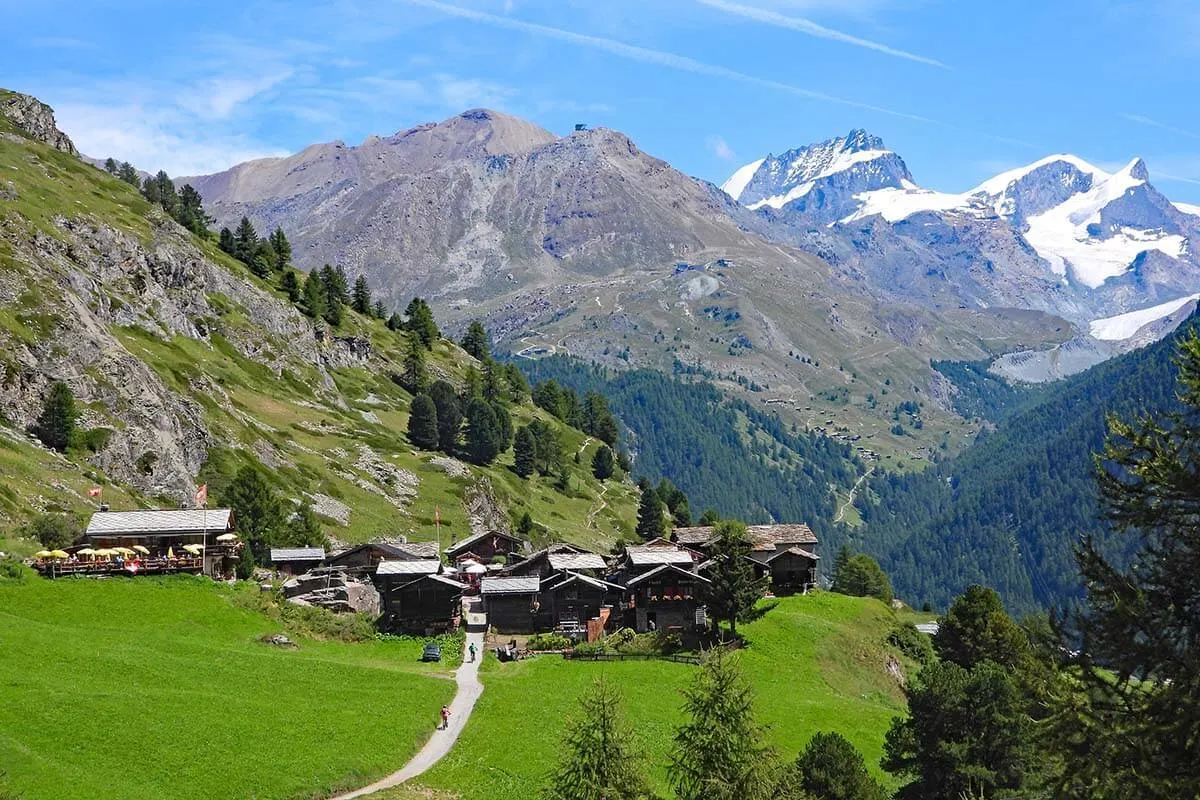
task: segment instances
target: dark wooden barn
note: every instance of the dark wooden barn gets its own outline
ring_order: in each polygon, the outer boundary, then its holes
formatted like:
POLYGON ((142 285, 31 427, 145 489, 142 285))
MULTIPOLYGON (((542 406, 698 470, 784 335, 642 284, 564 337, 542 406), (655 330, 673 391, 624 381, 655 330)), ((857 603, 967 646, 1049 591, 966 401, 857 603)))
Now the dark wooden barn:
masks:
POLYGON ((410 574, 407 580, 391 584, 382 592, 383 606, 383 627, 390 631, 431 635, 455 629, 458 625, 461 617, 461 599, 466 585, 445 576, 436 574, 428 574, 413 578, 410 574))
POLYGON ((492 563, 498 560, 502 562, 511 562, 524 555, 527 551, 528 547, 526 542, 516 537, 502 532, 495 531, 477 534, 452 545, 444 551, 449 561, 456 563, 469 559, 484 564, 492 563))
POLYGON ((537 576, 515 577, 496 577, 486 576, 482 579, 480 592, 488 624, 500 632, 513 633, 526 633, 549 629, 552 617, 548 611, 543 613, 540 597, 541 581, 537 576))

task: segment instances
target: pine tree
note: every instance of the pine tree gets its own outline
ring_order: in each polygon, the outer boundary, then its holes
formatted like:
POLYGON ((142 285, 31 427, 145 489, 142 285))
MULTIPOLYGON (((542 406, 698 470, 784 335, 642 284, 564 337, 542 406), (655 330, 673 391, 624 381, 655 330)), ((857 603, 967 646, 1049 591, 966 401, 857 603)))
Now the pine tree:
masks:
POLYGON ((382 321, 388 319, 387 308, 382 300, 376 300, 372 308, 372 316, 382 321))
POLYGON ((452 386, 444 380, 438 380, 431 384, 428 393, 435 404, 437 416, 439 436, 438 449, 448 454, 455 454, 462 424, 462 409, 457 394, 452 386))
POLYGON ((429 380, 424 349, 415 337, 410 337, 404 360, 402 378, 403 384, 408 391, 414 394, 422 393, 428 388, 429 380))
POLYGON ((435 404, 427 394, 418 394, 412 401, 408 426, 408 434, 410 442, 416 447, 423 450, 434 450, 438 448, 439 440, 438 421, 435 404))
POLYGON ((372 294, 366 277, 360 274, 355 281, 352 293, 351 307, 358 313, 368 317, 371 314, 372 304, 372 294))
POLYGON ((642 492, 638 510, 636 532, 643 540, 650 540, 661 537, 665 537, 668 533, 664 513, 664 506, 653 488, 647 485, 642 492))
POLYGON ((499 454, 501 445, 499 428, 492 408, 482 398, 475 398, 468 403, 464 415, 467 427, 465 448, 467 459, 472 463, 483 466, 490 464, 499 454))
POLYGON ((537 444, 535 436, 528 426, 523 426, 516 431, 514 442, 514 464, 516 473, 523 478, 528 478, 536 471, 537 453, 537 444))
POLYGON ((301 285, 295 270, 288 268, 282 273, 280 284, 281 289, 285 292, 291 302, 295 303, 299 302, 303 294, 301 285))
POLYGON ((315 547, 324 546, 327 541, 312 505, 306 497, 297 508, 286 526, 286 532, 283 538, 273 543, 291 547, 315 547))
POLYGON ((839 566, 831 591, 852 596, 874 597, 885 603, 892 603, 893 592, 890 580, 874 558, 865 554, 856 554, 847 559, 846 564, 839 566))
POLYGON ((482 362, 489 359, 490 344, 488 335, 480 322, 477 320, 470 323, 461 341, 461 347, 470 355, 482 362))
POLYGON ((512 446, 514 437, 514 429, 511 417, 507 409, 504 405, 498 402, 489 402, 495 416, 498 430, 501 453, 505 452, 512 446))
POLYGON ((864 757, 845 737, 837 733, 817 732, 794 762, 793 769, 798 787, 812 800, 888 800, 890 795, 882 785, 868 771, 864 757))
POLYGON ((121 163, 117 175, 123 181, 135 187, 140 186, 140 179, 137 170, 128 162, 126 161, 121 163))
POLYGON ((765 744, 765 731, 754 719, 752 689, 739 669, 736 656, 718 648, 711 652, 693 682, 684 692, 684 711, 688 719, 675 733, 669 777, 678 800, 767 800, 772 794, 776 761, 774 752, 765 744))
POLYGON ((242 466, 218 499, 220 503, 233 509, 237 519, 239 534, 253 552, 258 563, 265 563, 269 554, 269 547, 284 525, 284 511, 282 503, 256 466, 242 466))
POLYGON ((535 419, 528 426, 535 437, 536 443, 536 468, 543 476, 561 472, 564 457, 561 441, 554 426, 543 421, 535 419))
POLYGON ((853 554, 848 544, 843 543, 838 551, 835 561, 833 573, 830 577, 831 581, 836 583, 838 575, 841 574, 853 554))
POLYGON ((180 191, 175 217, 178 222, 193 233, 203 236, 208 232, 208 225, 213 221, 204 210, 201 194, 190 184, 185 184, 180 191))
POLYGON ((223 227, 220 231, 218 241, 218 245, 220 250, 232 256, 236 254, 236 244, 233 233, 228 227, 223 227))
POLYGON ((410 302, 405 312, 407 319, 406 327, 420 338, 426 348, 431 349, 440 336, 432 311, 426 301, 418 297, 414 297, 410 302))
POLYGON ((620 696, 615 688, 601 677, 580 697, 579 712, 567 721, 558 764, 542 793, 543 800, 648 800, 653 797, 642 763, 642 753, 620 711, 620 696))
POLYGON ((1154 800, 1200 796, 1200 760, 1197 756, 1197 722, 1200 718, 1200 596, 1196 577, 1200 570, 1200 336, 1194 328, 1179 340, 1176 358, 1179 411, 1129 421, 1110 416, 1104 451, 1096 460, 1100 497, 1105 519, 1137 548, 1127 565, 1116 565, 1095 537, 1086 535, 1075 556, 1087 591, 1086 607, 1075 618, 1081 644, 1068 646, 1078 651, 1071 665, 1079 683, 1058 704, 1054 728, 1057 749, 1063 762, 1056 788, 1060 797, 1144 798, 1154 800))
POLYGON ((342 320, 344 306, 350 303, 349 289, 344 271, 340 266, 335 268, 326 263, 319 271, 325 292, 325 303, 324 318, 333 327, 339 326, 342 320))
POLYGON ((110 175, 116 175, 119 169, 117 162, 113 158, 109 157, 104 161, 104 168, 110 175))
POLYGON ((247 216, 243 216, 233 234, 233 256, 249 265, 259 240, 258 234, 247 216))
POLYGON ((178 197, 173 183, 166 172, 160 170, 155 176, 147 177, 142 184, 142 194, 148 201, 159 205, 172 217, 176 216, 178 209, 178 197))
POLYGON ((35 433, 45 446, 63 453, 69 445, 76 427, 76 422, 79 414, 72 391, 65 382, 57 381, 52 384, 35 427, 35 433))
POLYGON ((757 578, 749 558, 752 548, 745 525, 737 521, 726 521, 717 523, 714 530, 715 538, 710 554, 714 562, 708 574, 711 582, 706 591, 712 613, 718 619, 724 619, 729 623, 731 636, 737 637, 736 625, 740 621, 747 621, 766 588, 766 578, 757 578))
POLYGON ((268 240, 259 240, 253 249, 248 265, 252 273, 260 278, 266 279, 271 273, 276 262, 276 255, 268 240))
POLYGON ((404 321, 399 313, 393 312, 390 317, 387 318, 386 325, 387 328, 392 331, 399 331, 405 329, 404 321))
POLYGON ((601 445, 596 451, 592 458, 591 466, 594 477, 602 481, 612 477, 614 473, 615 465, 615 460, 612 450, 606 445, 601 445))
POLYGON ((274 268, 280 270, 284 270, 290 265, 293 255, 291 245, 281 228, 277 227, 274 232, 270 235, 269 239, 276 257, 274 268))
POLYGON ((302 306, 305 313, 314 319, 320 319, 324 317, 326 310, 326 295, 323 282, 317 270, 314 270, 305 277, 302 294, 302 306))

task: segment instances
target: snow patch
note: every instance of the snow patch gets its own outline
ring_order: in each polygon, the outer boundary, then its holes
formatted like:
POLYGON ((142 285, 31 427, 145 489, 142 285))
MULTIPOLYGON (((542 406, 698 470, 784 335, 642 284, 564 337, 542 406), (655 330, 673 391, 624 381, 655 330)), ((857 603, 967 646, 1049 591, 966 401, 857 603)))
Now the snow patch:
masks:
POLYGON ((1093 338, 1108 341, 1118 341, 1130 338, 1146 325, 1173 314, 1191 302, 1200 300, 1200 294, 1194 294, 1151 307, 1111 317, 1093 320, 1088 329, 1093 338))
POLYGON ((990 196, 1002 194, 1013 183, 1044 166, 1058 162, 1065 162, 1075 167, 1082 172, 1092 174, 1096 182, 1107 179, 1110 175, 1084 160, 1069 154, 1056 154, 1044 158, 1027 165, 1003 172, 985 181, 966 194, 970 195, 983 194, 990 196))
POLYGON ((1194 205, 1178 202, 1173 202, 1174 207, 1183 213, 1200 217, 1200 205, 1194 205))
POLYGON ((927 211, 943 211, 969 207, 971 201, 968 195, 948 194, 913 187, 903 189, 887 188, 853 195, 862 204, 857 211, 840 220, 844 224, 876 215, 882 216, 889 223, 897 222, 915 214, 927 211))
POLYGON ((750 181, 766 159, 764 158, 745 165, 734 172, 726 182, 722 184, 721 188, 736 201, 740 200, 741 195, 750 181))

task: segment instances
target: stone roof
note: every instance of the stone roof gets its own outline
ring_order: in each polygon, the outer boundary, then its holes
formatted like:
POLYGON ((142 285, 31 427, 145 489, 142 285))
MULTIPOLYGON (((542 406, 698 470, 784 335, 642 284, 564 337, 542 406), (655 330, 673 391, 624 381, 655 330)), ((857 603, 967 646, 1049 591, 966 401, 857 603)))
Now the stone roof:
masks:
POLYGON ((524 541, 510 534, 498 531, 486 531, 469 537, 446 548, 445 553, 452 557, 470 551, 471 547, 489 537, 499 537, 523 545, 524 541))
POLYGON ((547 558, 551 569, 562 571, 569 571, 585 569, 592 569, 603 570, 607 566, 604 557, 594 553, 550 553, 547 558))
MULTIPOLYGON (((774 550, 780 545, 813 545, 818 543, 818 539, 807 524, 800 523, 790 524, 754 525, 747 527, 747 535, 755 550, 774 550)), ((715 529, 711 525, 675 529, 673 536, 678 543, 688 545, 705 545, 715 537, 715 529)))
POLYGON ((123 511, 99 511, 93 514, 89 522, 86 533, 90 536, 124 536, 153 535, 167 533, 190 533, 219 532, 232 530, 233 514, 230 508, 218 509, 190 509, 123 511))
POLYGON ((776 551, 764 560, 768 563, 785 554, 790 554, 806 558, 810 560, 819 560, 819 556, 809 551, 794 545, 793 547, 776 551))
POLYGON ((696 546, 701 546, 706 544, 714 538, 714 528, 711 526, 700 526, 696 527, 675 528, 672 534, 672 539, 678 543, 683 545, 696 546))
POLYGON ((480 592, 483 595, 537 594, 540 590, 540 579, 535 576, 530 577, 484 577, 481 582, 480 592))
POLYGON ((637 566, 672 564, 681 565, 693 565, 693 559, 690 553, 681 549, 669 549, 660 547, 635 548, 631 547, 627 549, 627 556, 630 564, 637 566))
POLYGON ((441 562, 435 558, 427 560, 386 560, 378 563, 375 575, 424 575, 435 574, 441 569, 441 562))
POLYGON ((431 541, 424 541, 420 542, 413 542, 395 543, 390 546, 413 559, 435 559, 439 557, 439 546, 437 542, 431 541))
POLYGON ((631 578, 626 583, 626 588, 631 588, 638 584, 652 577, 669 572, 677 573, 682 577, 687 577, 705 583, 712 583, 709 579, 695 573, 680 568, 671 564, 664 564, 646 572, 631 578))
POLYGON ((325 559, 326 555, 324 548, 272 548, 270 551, 270 561, 275 562, 302 561, 320 561, 325 559))
POLYGON ((597 588, 608 590, 623 591, 624 587, 611 582, 572 572, 547 578, 546 583, 551 584, 546 590, 553 591, 575 582, 582 582, 597 588))

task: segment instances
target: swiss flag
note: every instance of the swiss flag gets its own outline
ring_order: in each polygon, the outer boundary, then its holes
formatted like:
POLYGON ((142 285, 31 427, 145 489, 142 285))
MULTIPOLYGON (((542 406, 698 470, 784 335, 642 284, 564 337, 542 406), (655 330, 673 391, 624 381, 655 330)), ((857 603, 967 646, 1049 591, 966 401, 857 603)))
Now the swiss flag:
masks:
POLYGON ((99 498, 102 493, 102 487, 97 486, 88 489, 87 494, 88 498, 99 498))
POLYGON ((197 506, 202 507, 206 505, 207 501, 208 491, 207 484, 202 484, 197 487, 195 494, 195 502, 197 506))

